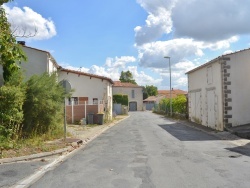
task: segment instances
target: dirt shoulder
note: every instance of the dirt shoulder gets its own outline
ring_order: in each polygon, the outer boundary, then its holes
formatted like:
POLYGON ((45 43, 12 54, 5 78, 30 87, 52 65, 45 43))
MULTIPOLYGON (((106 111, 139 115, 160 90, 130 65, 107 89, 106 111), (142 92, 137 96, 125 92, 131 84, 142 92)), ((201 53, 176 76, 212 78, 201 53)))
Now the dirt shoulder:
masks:
POLYGON ((44 142, 40 144, 37 144, 40 146, 35 147, 31 145, 27 145, 24 147, 20 146, 20 147, 14 149, 4 150, 2 152, 2 158, 0 159, 0 163, 5 163, 6 161, 10 161, 12 162, 15 158, 18 160, 29 160, 32 158, 38 158, 42 156, 47 156, 56 154, 60 154, 64 152, 69 152, 73 150, 78 147, 82 144, 85 144, 93 139, 97 136, 111 127, 115 125, 122 120, 128 117, 129 116, 116 116, 116 118, 114 118, 112 122, 101 125, 76 125, 68 124, 67 127, 67 137, 66 141, 63 139, 59 139, 51 141, 44 142), (11 159, 12 160, 7 160, 7 159, 11 159))

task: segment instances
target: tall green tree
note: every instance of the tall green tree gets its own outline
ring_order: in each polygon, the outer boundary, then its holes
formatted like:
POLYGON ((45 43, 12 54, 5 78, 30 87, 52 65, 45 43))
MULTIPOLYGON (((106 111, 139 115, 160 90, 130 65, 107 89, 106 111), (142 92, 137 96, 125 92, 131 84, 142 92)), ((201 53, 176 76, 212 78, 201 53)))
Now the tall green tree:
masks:
POLYGON ((127 72, 122 71, 120 77, 120 79, 118 79, 122 82, 126 82, 130 83, 137 84, 133 77, 132 73, 129 71, 125 71, 127 72))
MULTIPOLYGON (((16 39, 11 30, 10 27, 11 26, 7 19, 6 14, 4 8, 0 6, 0 64, 3 68, 3 77, 5 82, 9 81, 11 76, 16 72, 17 72, 19 68, 16 62, 25 61, 26 57, 23 52, 16 40, 16 39)), ((4 3, 8 2, 7 0, 1 1, 3 0, 0 0, 0 5, 2 5, 4 3)))
POLYGON ((151 86, 147 85, 145 86, 147 87, 143 87, 143 99, 145 99, 149 97, 150 96, 156 96, 158 93, 158 88, 156 86, 150 85, 151 86))

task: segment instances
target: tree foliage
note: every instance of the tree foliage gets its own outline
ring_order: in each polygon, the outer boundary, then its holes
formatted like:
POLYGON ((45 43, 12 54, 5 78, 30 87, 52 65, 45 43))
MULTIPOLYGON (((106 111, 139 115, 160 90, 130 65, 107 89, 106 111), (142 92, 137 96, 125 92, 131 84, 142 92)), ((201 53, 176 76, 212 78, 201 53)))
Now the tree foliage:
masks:
MULTIPOLYGON (((0 65, 2 65, 3 69, 3 77, 5 82, 6 82, 10 79, 11 75, 18 71, 19 69, 18 65, 15 63, 18 61, 26 60, 26 57, 23 52, 16 40, 11 31, 9 22, 8 22, 4 8, 0 6, 0 65)), ((6 2, 9 2, 7 1, 1 1, 1 5, 6 2)))
MULTIPOLYGON (((172 112, 175 114, 181 114, 186 115, 187 113, 187 99, 185 95, 178 95, 178 96, 172 99, 172 112)), ((157 109, 154 110, 156 111, 165 113, 169 113, 170 111, 170 99, 168 98, 163 98, 165 99, 161 99, 157 108, 157 109)))
POLYGON ((24 111, 24 123, 23 132, 28 136, 39 135, 47 133, 52 131, 58 128, 58 125, 62 124, 63 118, 63 111, 64 91, 61 85, 57 82, 57 78, 55 73, 51 75, 45 73, 40 76, 34 75, 27 81, 26 100, 23 107, 24 111))
POLYGON ((143 87, 143 99, 145 99, 149 97, 150 96, 157 96, 158 92, 158 88, 156 86, 150 85, 151 86, 147 85, 145 86, 147 87, 143 87))
POLYGON ((121 104, 127 106, 128 106, 128 95, 116 94, 117 95, 113 95, 113 103, 121 104))
POLYGON ((132 73, 129 71, 125 71, 127 72, 122 71, 119 79, 121 82, 126 82, 130 83, 137 84, 134 79, 132 73))

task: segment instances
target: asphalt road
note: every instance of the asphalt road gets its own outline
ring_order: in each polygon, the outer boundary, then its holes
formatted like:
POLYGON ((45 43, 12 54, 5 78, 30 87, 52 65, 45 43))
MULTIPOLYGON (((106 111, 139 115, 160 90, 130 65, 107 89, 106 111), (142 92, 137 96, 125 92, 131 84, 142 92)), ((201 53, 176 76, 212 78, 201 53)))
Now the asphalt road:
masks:
POLYGON ((130 117, 111 128, 88 144, 85 148, 80 150, 56 168, 46 173, 41 179, 34 183, 31 187, 62 188, 80 187, 89 188, 95 187, 100 188, 149 188, 153 187, 160 188, 201 188, 206 187, 211 188, 220 187, 231 188, 250 187, 250 163, 249 152, 241 148, 241 152, 238 152, 237 147, 228 141, 222 140, 203 132, 191 128, 184 125, 172 122, 158 115, 148 112, 132 112, 130 117))

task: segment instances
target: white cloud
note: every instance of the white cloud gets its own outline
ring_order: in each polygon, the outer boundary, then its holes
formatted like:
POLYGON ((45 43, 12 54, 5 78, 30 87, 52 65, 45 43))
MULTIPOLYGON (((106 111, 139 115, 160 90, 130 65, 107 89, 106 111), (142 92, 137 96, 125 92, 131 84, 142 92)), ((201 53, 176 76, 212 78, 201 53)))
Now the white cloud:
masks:
POLYGON ((172 10, 172 19, 176 37, 185 37, 192 38, 196 40, 205 41, 213 41, 224 40, 236 35, 245 34, 250 34, 250 25, 248 24, 250 15, 250 1, 245 1, 242 3, 237 0, 198 0, 194 0, 184 1, 178 0, 175 6, 172 10))
POLYGON ((146 24, 143 26, 139 26, 135 27, 134 32, 135 30, 135 42, 137 46, 139 46, 149 42, 153 42, 153 41, 158 39, 165 33, 169 33, 173 30, 172 29, 171 10, 174 5, 174 1, 172 0, 163 0, 165 1, 159 0, 137 0, 137 3, 141 5, 148 13, 149 14, 146 20, 145 19, 146 24))
POLYGON ((9 8, 9 7, 4 5, 7 14, 8 20, 11 24, 12 31, 14 31, 14 35, 19 36, 25 35, 29 35, 34 36, 28 39, 37 40, 47 39, 56 35, 56 28, 53 21, 49 18, 47 19, 43 17, 38 13, 32 10, 31 8, 27 7, 23 7, 23 9, 22 9, 18 7, 9 8))

